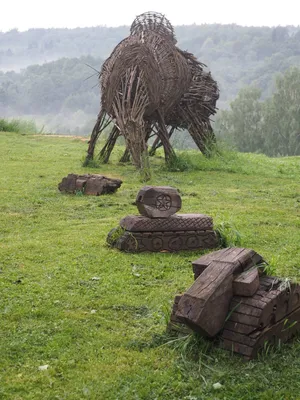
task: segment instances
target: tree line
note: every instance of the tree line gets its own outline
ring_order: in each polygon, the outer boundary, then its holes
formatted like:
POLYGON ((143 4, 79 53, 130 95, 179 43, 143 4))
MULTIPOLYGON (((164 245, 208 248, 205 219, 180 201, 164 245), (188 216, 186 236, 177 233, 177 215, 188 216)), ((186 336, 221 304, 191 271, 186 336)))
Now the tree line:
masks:
MULTIPOLYGON (((194 53, 199 60, 208 66, 214 77, 220 83, 221 95, 219 105, 220 109, 227 106, 243 86, 254 83, 261 87, 264 97, 272 92, 272 75, 276 72, 283 72, 291 66, 300 63, 300 27, 244 27, 233 24, 229 25, 213 24, 198 25, 180 26, 174 27, 179 47, 194 53)), ((113 49, 129 32, 129 27, 108 28, 99 26, 92 28, 62 29, 31 29, 25 32, 20 32, 13 30, 6 33, 0 33, 0 71, 5 72, 12 70, 19 71, 20 69, 32 64, 42 64, 64 58, 78 59, 82 57, 91 57, 96 60, 107 58, 113 49)))
POLYGON ((215 130, 219 136, 235 145, 239 151, 248 152, 260 152, 270 156, 296 156, 300 155, 300 69, 296 67, 292 67, 283 75, 277 76, 275 89, 273 95, 262 101, 262 89, 255 87, 248 87, 241 90, 235 100, 231 102, 229 110, 224 110, 219 112, 215 126, 215 130))
MULTIPOLYGON (((48 131, 84 134, 90 133, 99 109, 100 96, 98 81, 98 72, 104 59, 108 57, 115 45, 129 33, 129 27, 107 28, 102 26, 93 28, 63 29, 32 29, 26 32, 11 31, 6 33, 0 33, 0 117, 33 117, 40 126, 45 124, 48 131)), ((219 84, 221 94, 218 106, 220 110, 217 116, 215 126, 218 134, 233 142, 241 151, 261 151, 271 155, 282 154, 289 154, 297 148, 289 138, 290 150, 284 147, 284 119, 281 111, 276 130, 273 122, 276 118, 281 101, 274 98, 279 89, 279 83, 274 83, 274 76, 279 73, 284 73, 294 66, 300 66, 300 27, 243 27, 235 25, 195 25, 175 27, 179 47, 194 53, 200 61, 204 62, 219 84), (270 139, 276 132, 281 135, 281 139, 270 139), (236 115, 242 115, 245 106, 245 121, 236 115), (252 88, 242 89, 249 84, 252 88), (238 137, 239 129, 243 133, 238 137)), ((187 135, 175 135, 178 147, 191 147, 192 143, 187 135)), ((286 108, 286 112, 292 113, 291 108, 286 108)), ((286 120, 290 118, 290 114, 286 114, 286 120)), ((297 138, 297 133, 291 135, 297 138)))

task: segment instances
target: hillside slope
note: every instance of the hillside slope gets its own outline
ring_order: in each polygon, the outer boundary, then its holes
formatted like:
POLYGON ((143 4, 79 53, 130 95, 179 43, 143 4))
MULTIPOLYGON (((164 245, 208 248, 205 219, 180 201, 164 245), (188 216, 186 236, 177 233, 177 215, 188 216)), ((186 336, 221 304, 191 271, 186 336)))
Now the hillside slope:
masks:
MULTIPOLYGON (((271 399, 297 399, 299 394, 300 340, 272 351, 268 346, 259 360, 247 364, 237 357, 213 347, 211 343, 193 337, 171 338, 165 334, 166 322, 174 295, 186 289, 193 281, 191 261, 199 257, 200 252, 142 254, 134 255, 122 253, 105 245, 106 235, 124 215, 137 213, 132 203, 141 185, 134 167, 118 165, 115 161, 98 169, 83 169, 80 163, 88 145, 78 139, 0 133, 1 180, 0 213, 0 326, 1 378, 0 397, 4 399, 51 399, 56 398, 81 399, 186 399, 241 399, 246 400, 271 399), (116 194, 97 197, 60 194, 56 185, 70 172, 97 172, 121 178, 124 182, 116 194), (214 391, 213 384, 220 382, 223 389, 214 391)), ((243 246, 253 248, 269 261, 271 270, 278 275, 300 279, 300 265, 299 230, 300 226, 299 157, 270 159, 265 156, 224 152, 221 157, 206 159, 197 152, 188 152, 189 172, 168 172, 159 156, 151 160, 155 185, 172 185, 180 190, 183 202, 182 212, 199 212, 211 215, 217 225, 229 221, 241 235, 243 246)), ((123 151, 118 148, 115 157, 123 151)))

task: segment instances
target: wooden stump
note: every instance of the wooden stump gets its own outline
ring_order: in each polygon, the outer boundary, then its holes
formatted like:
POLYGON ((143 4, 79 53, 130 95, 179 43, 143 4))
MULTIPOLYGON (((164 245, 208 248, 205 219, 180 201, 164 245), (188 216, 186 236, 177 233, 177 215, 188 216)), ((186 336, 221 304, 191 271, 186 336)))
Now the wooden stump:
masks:
POLYGON ((113 193, 122 185, 122 180, 109 178, 102 175, 90 174, 83 175, 69 174, 67 177, 63 178, 61 183, 59 183, 58 187, 61 192, 72 193, 80 192, 87 195, 93 195, 98 196, 104 194, 108 194, 113 193))

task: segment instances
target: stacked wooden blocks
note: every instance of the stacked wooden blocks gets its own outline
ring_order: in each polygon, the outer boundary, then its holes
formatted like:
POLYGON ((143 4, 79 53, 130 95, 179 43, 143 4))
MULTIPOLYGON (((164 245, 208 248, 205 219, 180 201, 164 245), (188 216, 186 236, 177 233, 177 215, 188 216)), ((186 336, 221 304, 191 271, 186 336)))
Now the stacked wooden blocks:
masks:
POLYGON ((175 188, 163 186, 145 186, 139 192, 136 199, 136 205, 141 215, 131 215, 122 219, 118 228, 115 228, 108 234, 107 241, 110 245, 124 251, 133 252, 139 252, 148 251, 155 252, 168 251, 173 252, 183 250, 210 249, 218 247, 218 239, 216 233, 213 229, 213 222, 211 217, 203 214, 174 214, 181 209, 181 198, 178 192, 175 188))
POLYGON ((170 330, 180 330, 182 325, 200 333, 206 337, 220 336, 220 347, 240 354, 249 359, 256 357, 259 350, 263 348, 266 342, 273 344, 285 342, 300 331, 300 286, 295 283, 265 275, 262 268, 258 268, 263 262, 262 257, 252 250, 241 248, 226 248, 206 255, 193 262, 194 284, 182 295, 176 295, 169 325, 170 330))

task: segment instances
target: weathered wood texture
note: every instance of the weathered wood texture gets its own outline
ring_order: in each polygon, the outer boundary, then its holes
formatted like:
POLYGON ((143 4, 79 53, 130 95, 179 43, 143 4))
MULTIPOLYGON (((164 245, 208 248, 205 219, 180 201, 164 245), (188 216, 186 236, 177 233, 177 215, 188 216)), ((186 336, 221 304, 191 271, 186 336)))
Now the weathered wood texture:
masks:
POLYGON ((224 262, 226 261, 233 262, 238 261, 244 271, 256 265, 264 262, 263 258, 257 253, 251 249, 231 247, 232 248, 226 248, 206 255, 201 257, 193 262, 192 263, 194 275, 195 280, 209 265, 212 261, 216 261, 220 260, 224 262))
POLYGON ((63 178, 61 183, 59 183, 58 188, 60 191, 70 193, 75 193, 79 191, 87 195, 93 195, 98 196, 98 195, 114 193, 121 185, 122 181, 118 179, 114 179, 106 177, 102 175, 91 174, 81 175, 73 174, 69 174, 68 176, 63 178))
POLYGON ((266 343, 269 345, 276 344, 280 341, 283 343, 292 338, 296 333, 300 331, 300 289, 299 285, 292 283, 287 285, 285 281, 281 281, 276 278, 270 277, 262 277, 260 281, 259 289, 253 297, 248 297, 234 296, 230 305, 230 312, 229 317, 224 326, 224 329, 221 335, 221 347, 241 354, 247 358, 252 358, 256 357, 258 352, 264 347, 266 343))
POLYGON ((171 314, 170 316, 170 320, 167 327, 167 331, 170 332, 176 332, 184 334, 189 334, 193 332, 191 328, 190 328, 179 319, 176 315, 178 308, 178 304, 182 296, 183 295, 176 295, 174 299, 174 301, 171 314))
POLYGON ((253 296, 258 289, 259 287, 259 276, 258 269, 256 268, 252 268, 252 269, 245 271, 237 276, 233 281, 233 292, 235 295, 248 296, 253 296))
POLYGON ((155 252, 159 252, 163 251, 174 252, 185 250, 191 250, 217 248, 218 244, 218 239, 216 233, 213 231, 189 231, 167 232, 130 232, 126 231, 119 237, 115 239, 116 227, 108 235, 107 240, 108 244, 123 251, 130 252, 142 252, 146 251, 155 252))
POLYGON ((136 199, 136 204, 139 211, 141 215, 151 218, 167 218, 179 211, 181 207, 181 198, 178 192, 175 188, 171 187, 155 186, 144 186, 139 192, 136 199))
MULTIPOLYGON (((182 319, 187 324, 207 336, 215 336, 222 328, 228 313, 229 305, 233 295, 233 275, 242 272, 246 268, 248 264, 245 259, 245 252, 241 249, 230 248, 227 252, 223 252, 222 259, 214 260, 214 257, 203 256, 208 265, 194 283, 182 297, 178 305, 177 317, 182 319)), ((200 258, 199 264, 203 266, 203 262, 200 258)), ((217 256, 221 256, 219 252, 217 256)))
POLYGON ((181 324, 185 323, 190 328, 197 331, 206 336, 220 335, 220 347, 238 353, 249 359, 256 357, 259 351, 267 345, 283 343, 292 338, 300 329, 300 285, 279 278, 266 276, 258 272, 254 265, 263 263, 262 257, 251 249, 235 248, 227 248, 204 256, 193 262, 193 269, 196 276, 194 283, 188 291, 182 295, 175 298, 170 324, 174 325, 176 330, 180 331, 181 324))
POLYGON ((130 232, 163 232, 170 231, 174 232, 179 231, 200 231, 213 230, 213 222, 211 217, 206 215, 200 214, 177 214, 171 216, 168 218, 150 218, 142 216, 137 216, 133 215, 127 216, 120 221, 120 226, 126 230, 130 232))
POLYGON ((173 252, 185 250, 192 250, 217 248, 219 244, 218 236, 213 229, 213 222, 211 217, 201 214, 173 214, 181 208, 181 198, 177 190, 171 187, 153 186, 145 186, 139 192, 136 199, 136 203, 138 210, 144 215, 138 216, 129 215, 123 218, 120 222, 120 226, 111 230, 107 237, 107 243, 112 246, 127 252, 142 252, 146 251, 155 252, 160 252, 164 251, 173 252))

